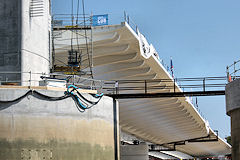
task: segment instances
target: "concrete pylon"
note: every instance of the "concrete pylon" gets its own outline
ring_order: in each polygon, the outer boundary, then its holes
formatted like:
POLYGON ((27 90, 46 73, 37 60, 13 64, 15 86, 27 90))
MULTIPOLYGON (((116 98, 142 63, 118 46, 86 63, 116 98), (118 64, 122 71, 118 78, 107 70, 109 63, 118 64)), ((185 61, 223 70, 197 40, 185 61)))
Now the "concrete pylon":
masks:
POLYGON ((44 73, 48 74, 50 69, 51 55, 51 7, 50 0, 2 0, 0 4, 0 62, 0 81, 5 82, 12 82, 26 86, 29 85, 39 85, 38 81, 41 80, 39 73, 44 73))
POLYGON ((226 85, 226 108, 227 116, 228 114, 231 118, 231 131, 232 149, 232 159, 235 160, 239 160, 240 154, 240 114, 240 79, 237 79, 233 81, 226 85))

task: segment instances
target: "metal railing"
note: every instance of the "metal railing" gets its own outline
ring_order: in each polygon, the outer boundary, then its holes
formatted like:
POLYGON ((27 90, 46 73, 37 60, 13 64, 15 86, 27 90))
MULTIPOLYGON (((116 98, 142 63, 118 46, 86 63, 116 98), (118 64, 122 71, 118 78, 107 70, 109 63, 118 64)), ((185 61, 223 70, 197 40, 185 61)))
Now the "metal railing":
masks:
POLYGON ((236 74, 239 73, 240 69, 240 60, 237 61, 234 61, 234 63, 226 67, 227 76, 228 78, 228 82, 232 82, 231 81, 236 79, 240 77, 236 74))
MULTIPOLYGON (((65 80, 67 85, 72 84, 78 85, 79 87, 87 89, 95 89, 100 90, 108 94, 115 93, 113 94, 130 93, 136 93, 134 94, 143 93, 145 94, 150 93, 155 93, 160 91, 177 92, 188 92, 201 91, 203 92, 215 90, 224 90, 227 83, 228 77, 208 77, 186 78, 164 79, 157 79, 135 80, 100 80, 88 78, 74 74, 68 74, 70 75, 58 73, 35 73, 31 71, 27 72, 18 72, 12 71, 14 72, 0 72, 0 82, 3 86, 5 84, 16 85, 20 85, 24 83, 29 86, 34 85, 45 79, 65 80)), ((239 78, 239 75, 234 77, 239 78)))
MULTIPOLYGON (((124 20, 133 30, 138 36, 139 34, 139 28, 138 26, 130 16, 131 15, 127 14, 128 13, 124 11, 124 20)), ((164 60, 159 58, 159 61, 162 65, 167 71, 170 75, 171 74, 170 67, 164 60)))
MULTIPOLYGON (((140 80, 120 80, 114 81, 98 80, 94 79, 86 78, 76 75, 70 75, 55 73, 35 73, 30 71, 28 72, 0 72, 0 85, 14 85, 35 86, 39 85, 40 81, 52 79, 51 80, 63 81, 66 83, 66 87, 72 84, 77 86, 82 89, 87 89, 96 90, 99 92, 109 95, 113 95, 130 93, 137 94, 160 93, 158 92, 178 93, 186 91, 193 91, 191 90, 205 92, 213 90, 224 90, 226 85, 226 81, 228 77, 210 77, 188 78, 164 79, 140 80), (17 75, 19 79, 13 79, 17 75)), ((202 117, 206 120, 206 119, 198 106, 197 99, 195 103, 190 100, 193 105, 202 117)))
POLYGON ((134 30, 137 35, 138 35, 138 30, 139 32, 137 24, 133 21, 129 15, 124 11, 124 20, 127 24, 128 23, 129 26, 134 30))
POLYGON ((157 92, 167 90, 165 91, 176 92, 182 92, 199 91, 203 92, 215 90, 224 90, 227 81, 227 77, 201 77, 197 78, 186 78, 164 79, 142 80, 127 80, 107 81, 103 81, 105 82, 103 88, 106 92, 111 93, 119 94, 129 92, 134 92, 135 94, 139 93, 140 94, 144 93, 144 94, 157 92), (110 87, 105 87, 108 86, 110 87))
POLYGON ((13 85, 18 86, 22 85, 27 86, 38 86, 40 82, 41 81, 50 79, 55 80, 60 80, 65 81, 67 86, 73 84, 83 89, 90 89, 97 90, 101 92, 103 87, 104 81, 100 80, 93 79, 89 78, 82 77, 77 75, 70 75, 54 73, 35 73, 31 71, 27 72, 0 72, 0 85, 13 85), (17 79, 16 77, 17 75, 17 79))
POLYGON ((52 23, 53 27, 67 27, 71 28, 74 27, 87 26, 91 26, 92 24, 92 16, 91 16, 87 14, 84 15, 80 14, 56 14, 52 16, 52 23))

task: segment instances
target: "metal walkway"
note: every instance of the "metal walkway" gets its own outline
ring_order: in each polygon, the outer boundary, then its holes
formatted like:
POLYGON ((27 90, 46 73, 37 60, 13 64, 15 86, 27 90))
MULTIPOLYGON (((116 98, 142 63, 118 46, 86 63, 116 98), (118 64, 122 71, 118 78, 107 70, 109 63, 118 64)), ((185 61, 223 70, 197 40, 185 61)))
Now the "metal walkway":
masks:
POLYGON ((107 95, 116 99, 120 99, 143 98, 149 98, 172 97, 181 97, 192 96, 190 97, 197 96, 210 96, 225 95, 225 88, 227 81, 227 77, 209 77, 193 78, 189 78, 169 79, 165 79, 143 80, 120 80, 112 82, 104 82, 103 90, 107 93, 107 95), (169 89, 169 92, 157 92, 162 89, 169 89), (161 85, 155 85, 158 83, 166 83, 161 85), (134 92, 135 93, 127 94, 128 91, 134 92), (176 91, 177 88, 181 88, 181 91, 176 91), (110 85, 114 87, 104 87, 104 86, 110 85), (138 86, 134 86, 133 84, 138 84, 138 86), (151 90, 151 93, 147 92, 151 90), (156 90, 156 92, 152 91, 156 90))

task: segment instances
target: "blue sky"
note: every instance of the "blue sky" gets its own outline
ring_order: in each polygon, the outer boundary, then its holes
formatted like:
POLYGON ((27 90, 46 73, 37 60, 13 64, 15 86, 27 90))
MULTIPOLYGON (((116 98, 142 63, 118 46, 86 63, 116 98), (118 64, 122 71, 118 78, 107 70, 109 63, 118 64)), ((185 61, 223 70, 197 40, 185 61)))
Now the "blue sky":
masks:
MULTIPOLYGON (((138 26, 140 30, 146 37, 150 43, 152 43, 165 63, 169 63, 171 55, 173 59, 174 71, 176 77, 195 77, 222 76, 226 76, 226 66, 232 64, 234 60, 240 59, 240 0, 147 0, 85 0, 85 9, 87 14, 109 14, 109 22, 112 24, 119 24, 123 19, 123 12, 126 11, 138 26)), ((221 138, 230 135, 230 119, 225 112, 225 96, 220 96, 214 97, 198 97, 199 107, 204 115, 208 120, 212 128, 220 131, 221 138)), ((53 0, 53 13, 71 13, 71 0, 53 0)), ((78 0, 73 0, 76 5, 78 0)))

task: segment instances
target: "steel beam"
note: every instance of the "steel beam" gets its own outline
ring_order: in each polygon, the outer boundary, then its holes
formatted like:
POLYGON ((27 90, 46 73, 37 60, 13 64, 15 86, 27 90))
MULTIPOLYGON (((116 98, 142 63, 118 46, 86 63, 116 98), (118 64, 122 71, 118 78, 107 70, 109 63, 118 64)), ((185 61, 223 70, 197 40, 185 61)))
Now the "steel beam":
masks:
POLYGON ((219 90, 217 91, 203 91, 185 92, 176 92, 158 93, 143 93, 125 94, 105 94, 108 96, 117 99, 128 99, 145 98, 152 98, 169 97, 177 97, 194 96, 210 96, 225 95, 225 90, 219 90))

